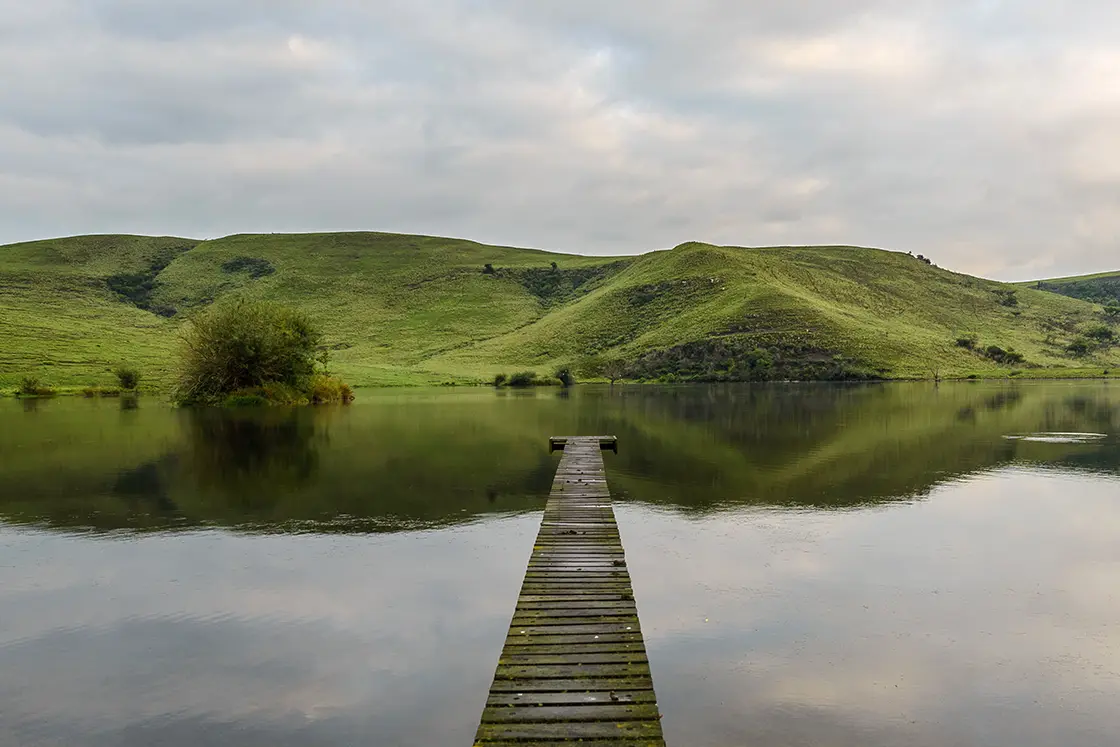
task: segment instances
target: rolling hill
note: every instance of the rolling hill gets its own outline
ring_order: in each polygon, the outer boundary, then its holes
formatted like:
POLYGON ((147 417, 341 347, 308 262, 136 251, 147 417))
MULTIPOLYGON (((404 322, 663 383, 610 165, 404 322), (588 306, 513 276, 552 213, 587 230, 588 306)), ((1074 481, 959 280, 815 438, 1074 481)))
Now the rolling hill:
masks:
POLYGON ((1070 297, 1101 304, 1120 303, 1120 271, 1116 271, 1082 276, 1076 276, 1035 281, 1020 285, 1053 292, 1070 297))
POLYGON ((0 246, 0 386, 9 387, 26 374, 63 387, 110 383, 112 366, 125 361, 140 366, 152 386, 171 382, 179 326, 209 303, 233 293, 276 300, 305 309, 325 330, 334 370, 358 386, 483 381, 502 371, 533 369, 545 375, 567 364, 593 378, 606 361, 623 361, 629 378, 660 379, 908 378, 933 376, 1092 375, 1120 368, 1120 348, 1113 346, 1099 305, 1028 287, 1005 284, 950 272, 904 253, 856 247, 726 247, 695 243, 633 257, 591 257, 481 244, 467 240, 379 233, 237 235, 206 241, 170 237, 82 236, 0 246))

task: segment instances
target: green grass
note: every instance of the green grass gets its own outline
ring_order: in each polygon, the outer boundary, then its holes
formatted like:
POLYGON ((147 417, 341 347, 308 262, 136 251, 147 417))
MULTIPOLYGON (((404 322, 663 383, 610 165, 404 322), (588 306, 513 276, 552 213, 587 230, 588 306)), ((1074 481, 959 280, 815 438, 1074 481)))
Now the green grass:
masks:
POLYGON ((1075 276, 1027 282, 1018 284, 1096 303, 1120 303, 1120 271, 1079 276, 1075 276))
POLYGON ((142 388, 164 391, 171 382, 179 330, 184 320, 213 300, 232 294, 278 301, 304 309, 325 332, 333 372, 360 386, 484 382, 499 372, 529 370, 547 376, 565 364, 579 369, 591 357, 645 361, 654 376, 668 365, 683 376, 735 377, 734 361, 756 348, 790 362, 789 375, 826 370, 890 378, 1104 375, 1120 369, 1120 348, 1097 349, 1078 359, 1064 347, 1102 318, 1099 305, 1022 285, 1003 284, 935 268, 905 254, 857 247, 721 247, 696 243, 634 257, 584 257, 441 238, 377 233, 237 235, 207 242, 170 237, 88 236, 0 246, 0 388, 9 389, 28 374, 62 390, 116 385, 113 369, 125 362, 142 371, 142 388), (955 345, 957 336, 972 333, 981 344, 1012 348, 1025 356, 1026 365, 1010 368, 955 345), (1003 305, 998 291, 1015 290, 1017 306, 1003 305))

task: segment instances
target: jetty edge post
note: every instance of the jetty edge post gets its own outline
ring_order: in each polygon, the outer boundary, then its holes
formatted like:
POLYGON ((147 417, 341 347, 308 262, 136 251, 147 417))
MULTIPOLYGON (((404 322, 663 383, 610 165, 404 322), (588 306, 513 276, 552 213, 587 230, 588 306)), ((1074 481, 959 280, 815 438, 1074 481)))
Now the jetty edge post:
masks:
POLYGON ((569 440, 586 438, 589 439, 598 439, 600 450, 610 450, 617 454, 618 450, 618 440, 616 436, 604 435, 605 436, 589 437, 555 436, 549 437, 549 452, 560 451, 564 450, 569 440))
POLYGON ((566 743, 620 747, 665 747, 649 663, 639 623, 634 595, 606 480, 601 451, 618 447, 614 436, 550 437, 550 448, 563 450, 496 671, 474 740, 477 747, 559 747, 566 743))

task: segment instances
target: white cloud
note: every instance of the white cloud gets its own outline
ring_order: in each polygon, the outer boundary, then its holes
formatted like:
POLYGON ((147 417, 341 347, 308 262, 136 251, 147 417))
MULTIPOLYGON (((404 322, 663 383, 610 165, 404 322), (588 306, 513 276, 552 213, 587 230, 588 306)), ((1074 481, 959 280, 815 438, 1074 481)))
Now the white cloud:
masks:
POLYGON ((242 231, 380 229, 469 236, 480 240, 597 253, 645 251, 692 239, 729 243, 854 243, 923 252, 943 266, 1011 278, 1115 268, 1115 184, 1120 177, 1120 154, 1109 139, 1120 110, 1120 12, 1103 2, 1058 14, 1048 4, 886 3, 859 0, 801 3, 638 2, 431 3, 167 2, 54 0, 11 8, 0 27, 0 70, 18 70, 0 85, 0 242, 93 230, 212 235, 242 231))

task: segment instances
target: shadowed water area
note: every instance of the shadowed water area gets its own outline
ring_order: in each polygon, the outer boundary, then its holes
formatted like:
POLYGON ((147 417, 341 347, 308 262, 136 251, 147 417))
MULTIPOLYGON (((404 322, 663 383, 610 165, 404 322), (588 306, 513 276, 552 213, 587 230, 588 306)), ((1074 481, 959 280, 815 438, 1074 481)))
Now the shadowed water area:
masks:
POLYGON ((155 400, 0 400, 0 745, 469 745, 475 732, 559 458, 546 450, 549 434, 614 434, 621 447, 604 457, 669 745, 1100 747, 1120 729, 1120 387, 1099 382, 947 384, 601 387, 522 392, 464 389, 363 391, 353 407, 224 412, 174 410, 155 400))

